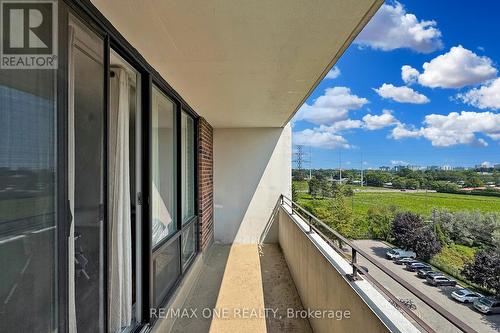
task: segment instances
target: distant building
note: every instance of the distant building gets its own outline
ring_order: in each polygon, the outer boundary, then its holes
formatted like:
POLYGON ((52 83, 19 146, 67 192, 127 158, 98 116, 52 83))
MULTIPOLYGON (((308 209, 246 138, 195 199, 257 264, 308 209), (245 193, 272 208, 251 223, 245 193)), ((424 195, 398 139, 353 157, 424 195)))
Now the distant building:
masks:
POLYGON ((382 166, 378 168, 380 169, 378 170, 385 171, 390 171, 391 168, 388 166, 382 166))
POLYGON ((440 169, 444 171, 452 171, 455 169, 452 166, 448 165, 442 165, 440 169))
POLYGON ((440 169, 439 166, 429 166, 428 165, 427 170, 439 170, 440 169))
POLYGON ((406 165, 397 165, 393 167, 393 170, 397 172, 398 172, 404 169, 408 168, 408 166, 406 165))

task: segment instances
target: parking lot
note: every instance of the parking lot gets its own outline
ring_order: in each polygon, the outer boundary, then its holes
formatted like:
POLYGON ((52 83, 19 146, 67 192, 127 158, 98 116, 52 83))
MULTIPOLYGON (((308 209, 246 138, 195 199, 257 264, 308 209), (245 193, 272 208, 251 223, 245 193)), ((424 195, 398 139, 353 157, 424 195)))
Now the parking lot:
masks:
MULTIPOLYGON (((461 287, 436 287, 428 285, 425 280, 417 277, 415 272, 410 272, 404 269, 404 265, 396 265, 392 261, 385 258, 385 253, 391 248, 383 242, 372 240, 361 240, 353 242, 357 245, 364 251, 378 259, 380 263, 390 269, 396 274, 408 282, 420 291, 428 296, 454 315, 479 332, 500 332, 500 315, 484 315, 474 310, 471 304, 463 304, 458 302, 451 298, 451 292, 461 287)), ((361 256, 358 256, 358 262, 369 270, 369 274, 383 284, 385 288, 397 297, 406 300, 411 299, 416 306, 415 313, 437 332, 458 332, 460 331, 437 313, 392 279, 361 256)))

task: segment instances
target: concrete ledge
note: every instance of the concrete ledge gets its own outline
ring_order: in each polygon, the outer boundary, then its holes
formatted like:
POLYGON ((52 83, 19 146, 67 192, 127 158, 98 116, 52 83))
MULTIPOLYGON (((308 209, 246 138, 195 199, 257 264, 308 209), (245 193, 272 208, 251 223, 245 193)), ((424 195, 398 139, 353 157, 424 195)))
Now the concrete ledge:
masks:
POLYGON ((316 233, 307 233, 308 227, 303 219, 289 209, 282 206, 279 213, 279 242, 305 309, 343 311, 350 310, 350 318, 339 319, 335 318, 308 318, 314 332, 393 332, 416 333, 420 331, 395 308, 366 280, 351 282, 344 276, 352 272, 351 265, 330 246, 316 233))

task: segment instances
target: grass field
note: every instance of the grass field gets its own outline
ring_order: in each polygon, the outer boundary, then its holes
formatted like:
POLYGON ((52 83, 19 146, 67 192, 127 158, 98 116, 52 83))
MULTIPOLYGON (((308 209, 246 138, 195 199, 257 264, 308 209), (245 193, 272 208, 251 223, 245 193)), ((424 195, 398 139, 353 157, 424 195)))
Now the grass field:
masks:
MULTIPOLYGON (((356 192, 354 196, 346 198, 353 208, 356 215, 365 215, 369 207, 386 206, 394 205, 403 210, 407 210, 424 215, 429 215, 434 207, 439 208, 445 208, 452 211, 467 210, 479 210, 482 212, 500 212, 500 198, 496 197, 440 193, 431 193, 391 192, 356 192)), ((326 205, 328 199, 312 199, 311 196, 305 193, 299 193, 299 204, 306 204, 311 205, 313 200, 315 201, 314 206, 319 205, 326 205)))

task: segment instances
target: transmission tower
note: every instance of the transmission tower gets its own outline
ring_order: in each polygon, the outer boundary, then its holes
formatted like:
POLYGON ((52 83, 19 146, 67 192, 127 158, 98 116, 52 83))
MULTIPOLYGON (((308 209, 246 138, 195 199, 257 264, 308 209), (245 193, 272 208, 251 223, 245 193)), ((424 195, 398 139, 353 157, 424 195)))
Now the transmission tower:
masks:
POLYGON ((296 145, 296 151, 292 154, 294 155, 294 159, 293 162, 296 163, 296 169, 299 170, 303 170, 303 166, 305 154, 303 145, 296 145))

